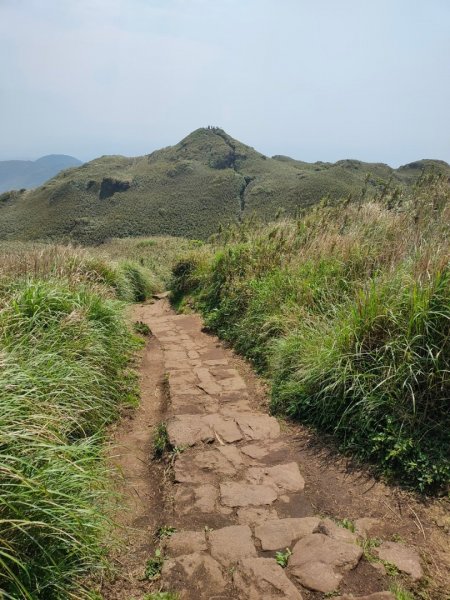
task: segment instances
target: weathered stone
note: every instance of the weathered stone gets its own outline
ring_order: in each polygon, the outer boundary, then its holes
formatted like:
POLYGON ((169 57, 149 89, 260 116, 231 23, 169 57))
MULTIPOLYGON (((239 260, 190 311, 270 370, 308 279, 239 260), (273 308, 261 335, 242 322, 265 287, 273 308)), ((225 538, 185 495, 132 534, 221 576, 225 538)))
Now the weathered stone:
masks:
POLYGON ((196 415, 187 415, 177 415, 170 420, 167 426, 167 431, 170 443, 174 446, 192 446, 200 442, 212 442, 215 438, 214 433, 209 425, 196 415))
POLYGON ((218 490, 215 486, 208 484, 203 485, 199 486, 195 489, 195 502, 194 507, 203 513, 210 513, 214 512, 215 506, 218 499, 218 490))
POLYGON ((280 429, 279 424, 275 418, 267 415, 256 413, 236 413, 235 418, 237 423, 247 439, 252 440, 273 439, 278 437, 280 433, 280 429))
POLYGON ((270 440, 266 442, 258 442, 246 445, 241 447, 240 450, 245 454, 251 458, 256 460, 260 460, 271 454, 285 450, 286 452, 288 448, 285 443, 279 440, 273 441, 270 440))
POLYGON ((398 570, 407 574, 415 581, 421 579, 423 576, 423 571, 421 566, 420 557, 416 550, 394 542, 383 542, 376 550, 377 555, 381 560, 386 561, 394 565, 398 570))
POLYGON ((198 468, 209 472, 227 476, 232 476, 236 474, 236 469, 232 464, 218 449, 214 449, 203 452, 194 456, 193 461, 198 468))
POLYGON ((223 380, 224 379, 228 379, 234 377, 240 377, 239 373, 236 368, 230 367, 226 368, 220 367, 216 367, 212 369, 211 370, 211 371, 215 378, 219 381, 223 380))
POLYGON ((185 361, 188 357, 185 351, 179 350, 165 350, 164 353, 165 361, 173 361, 180 362, 185 361))
POLYGON ((239 375, 223 379, 220 380, 220 384, 221 388, 225 391, 239 391, 246 390, 247 387, 244 380, 239 375))
POLYGON ((226 365, 228 364, 228 360, 224 358, 218 358, 216 359, 203 359, 204 364, 211 366, 222 365, 226 365))
POLYGON ((249 527, 245 525, 236 525, 227 527, 213 531, 209 533, 209 539, 211 555, 224 566, 228 566, 242 558, 253 557, 257 556, 256 550, 252 538, 252 534, 249 527))
POLYGON ((252 505, 256 506, 272 504, 277 499, 277 494, 272 486, 252 484, 231 481, 220 484, 220 492, 222 504, 232 507, 239 507, 252 505))
POLYGON ((226 443, 233 443, 241 440, 243 436, 236 423, 233 418, 226 418, 218 414, 212 414, 204 417, 203 421, 220 437, 218 438, 226 443))
POLYGON ((176 457, 174 468, 174 481, 177 483, 186 483, 201 484, 211 482, 214 480, 214 474, 203 471, 199 465, 197 465, 195 461, 197 457, 193 458, 192 454, 182 453, 176 457))
POLYGON ((194 371, 197 376, 199 380, 198 386, 202 389, 207 393, 211 395, 217 394, 221 392, 222 388, 215 380, 208 368, 202 367, 195 367, 194 371))
POLYGON ((177 512, 183 515, 196 512, 205 513, 212 513, 215 511, 216 503, 218 496, 218 491, 216 487, 210 484, 205 484, 194 487, 189 487, 185 485, 179 486, 175 493, 175 503, 177 512))
POLYGON ((355 544, 357 541, 357 536, 349 530, 341 526, 340 526, 330 519, 327 518, 320 521, 316 529, 315 533, 321 533, 336 540, 342 541, 355 544))
POLYGON ((243 465, 244 463, 242 456, 239 449, 235 446, 229 445, 227 446, 219 446, 218 451, 237 469, 243 465))
POLYGON ((239 508, 237 512, 238 520, 239 524, 245 524, 253 526, 258 525, 269 520, 274 520, 278 518, 276 510, 272 508, 262 507, 246 507, 242 508, 239 508))
POLYGON ((219 564, 209 554, 193 553, 165 561, 162 570, 162 576, 166 581, 170 581, 170 585, 171 589, 179 591, 180 596, 180 600, 195 598, 199 600, 208 600, 215 595, 219 595, 225 590, 226 584, 219 564))
POLYGON ((266 558, 245 558, 240 561, 237 568, 233 574, 233 582, 240 594, 239 598, 244 598, 250 600, 303 600, 299 591, 288 578, 282 568, 278 565, 274 559, 266 558))
POLYGON ((165 367, 167 371, 173 370, 174 371, 183 370, 186 368, 186 364, 188 361, 187 356, 185 359, 181 360, 166 360, 165 363, 165 367))
POLYGON ((319 523, 319 518, 315 517, 307 517, 303 518, 289 518, 267 521, 255 528, 255 537, 260 540, 262 550, 278 550, 283 548, 290 547, 292 543, 307 535, 312 533, 319 523))
POLYGON ((337 573, 328 563, 318 561, 305 563, 300 566, 294 566, 289 569, 289 574, 292 576, 305 588, 324 593, 331 593, 337 589, 342 579, 342 574, 337 573))
POLYGON ((215 382, 211 381, 201 381, 197 384, 198 388, 199 388, 208 394, 213 396, 219 393, 221 389, 215 382))
POLYGON ((223 404, 222 396, 219 396, 220 404, 220 412, 225 416, 235 417, 236 413, 247 413, 252 410, 249 401, 245 399, 233 400, 228 401, 226 404, 223 404))
MULTIPOLYGON (((248 392, 243 390, 241 391, 222 391, 219 395, 221 403, 228 405, 239 402, 243 400, 248 400, 248 392)), ((246 412, 252 412, 250 410, 246 412)))
POLYGON ((395 595, 390 592, 386 591, 384 592, 379 592, 368 595, 356 597, 352 595, 345 595, 336 597, 335 600, 395 600, 395 595))
POLYGON ((334 539, 321 533, 313 533, 302 538, 296 543, 289 561, 289 571, 304 587, 324 593, 332 592, 338 587, 344 572, 353 569, 358 563, 362 555, 362 550, 358 545, 334 539))
POLYGON ((176 395, 202 396, 205 394, 199 387, 193 385, 177 384, 169 384, 171 398, 176 395))
POLYGON ((374 518, 366 517, 355 520, 355 533, 361 537, 371 537, 375 535, 380 528, 381 524, 380 520, 374 518))
POLYGON ((172 557, 206 551, 207 548, 205 532, 187 531, 181 531, 173 533, 165 542, 165 546, 167 554, 172 557))
POLYGON ((305 482, 300 473, 297 463, 292 462, 285 464, 277 465, 270 467, 253 467, 249 468, 246 475, 246 479, 252 483, 268 485, 275 487, 279 493, 292 492, 298 492, 304 489, 305 482))
POLYGON ((178 371, 169 377, 169 385, 187 385, 196 383, 197 379, 196 375, 191 371, 178 371))
POLYGON ((190 415, 197 414, 202 415, 206 414, 205 408, 202 402, 196 401, 196 396, 182 395, 176 395, 171 397, 171 411, 175 414, 179 415, 190 414, 190 415))

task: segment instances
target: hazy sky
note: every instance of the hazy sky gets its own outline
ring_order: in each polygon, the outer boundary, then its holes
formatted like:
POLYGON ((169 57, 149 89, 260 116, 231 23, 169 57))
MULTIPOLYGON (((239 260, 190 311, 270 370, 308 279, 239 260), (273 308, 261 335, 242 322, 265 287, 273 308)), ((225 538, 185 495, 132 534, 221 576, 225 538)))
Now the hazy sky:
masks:
POLYGON ((450 160, 450 0, 0 0, 0 159, 32 158, 51 153, 68 153, 85 160, 104 154, 140 155, 177 142, 194 129, 210 124, 220 126, 233 136, 267 154, 285 154, 308 161, 348 158, 385 162, 395 166, 423 157, 450 160))

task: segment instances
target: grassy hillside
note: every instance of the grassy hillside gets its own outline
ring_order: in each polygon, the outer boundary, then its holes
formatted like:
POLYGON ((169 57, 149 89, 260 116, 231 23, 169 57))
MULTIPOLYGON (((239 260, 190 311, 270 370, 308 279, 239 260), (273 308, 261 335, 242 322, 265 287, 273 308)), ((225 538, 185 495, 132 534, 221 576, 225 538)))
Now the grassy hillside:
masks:
POLYGON ((63 170, 81 165, 81 161, 73 157, 65 155, 48 155, 34 161, 14 160, 0 161, 0 193, 10 190, 26 188, 33 188, 39 186, 49 179, 53 177, 63 170))
POLYGON ((447 177, 424 176, 408 195, 382 194, 376 199, 355 204, 346 200, 323 203, 299 220, 282 220, 265 226, 255 220, 224 230, 213 243, 193 251, 175 266, 172 287, 175 301, 183 307, 192 303, 204 313, 208 325, 245 355, 272 381, 272 409, 334 435, 343 449, 371 463, 394 480, 423 491, 446 489, 450 481, 450 414, 448 408, 450 396, 450 196, 447 177))
POLYGON ((105 156, 60 174, 36 190, 0 194, 0 239, 67 239, 87 243, 98 243, 110 238, 149 235, 172 235, 204 239, 217 230, 218 226, 236 222, 254 213, 267 220, 273 219, 280 210, 291 216, 326 196, 333 199, 351 195, 355 198, 381 189, 390 181, 391 186, 404 186, 419 176, 424 166, 441 170, 450 177, 450 166, 440 161, 423 161, 395 170, 385 165, 373 165, 356 161, 341 161, 335 164, 323 163, 307 164, 284 157, 269 158, 234 139, 218 128, 203 128, 195 131, 175 146, 163 149, 142 157, 105 156))
POLYGON ((26 246, 19 243, 1 247, 0 280, 0 393, 1 400, 0 435, 1 492, 0 497, 0 597, 7 599, 42 600, 62 600, 91 597, 82 586, 83 579, 105 568, 104 534, 110 530, 107 511, 111 498, 109 474, 104 462, 102 443, 106 425, 117 416, 121 405, 136 401, 136 376, 129 370, 129 360, 138 343, 126 325, 123 315, 124 303, 118 300, 142 300, 155 290, 139 266, 129 261, 118 263, 65 247, 26 246))

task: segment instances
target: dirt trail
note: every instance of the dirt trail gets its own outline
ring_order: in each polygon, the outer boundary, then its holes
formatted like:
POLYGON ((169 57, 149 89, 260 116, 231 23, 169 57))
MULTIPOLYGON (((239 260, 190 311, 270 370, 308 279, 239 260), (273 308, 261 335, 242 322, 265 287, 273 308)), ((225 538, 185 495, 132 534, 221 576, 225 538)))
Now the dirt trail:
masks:
POLYGON ((409 497, 370 478, 318 446, 316 438, 303 428, 282 423, 267 414, 267 397, 263 388, 246 363, 224 348, 218 339, 203 332, 199 316, 173 314, 166 300, 136 308, 135 318, 147 323, 154 334, 145 351, 142 370, 142 405, 133 417, 119 425, 114 441, 119 447, 114 460, 124 473, 123 487, 130 509, 122 515, 124 541, 116 556, 120 574, 102 590, 105 600, 140 600, 147 592, 162 589, 180 593, 180 600, 271 599, 300 600, 326 598, 339 589, 342 600, 353 597, 386 600, 395 598, 389 591, 393 572, 398 583, 424 588, 425 580, 430 599, 446 598, 447 532, 432 522, 446 514, 438 504, 431 511, 409 497), (145 564, 155 551, 154 531, 163 524, 177 531, 160 542, 165 558, 160 579, 156 583, 142 580, 145 564), (166 465, 152 461, 152 427, 164 419, 172 452, 166 465), (287 547, 292 552, 284 569, 275 560, 276 552, 282 552, 287 560, 287 547), (424 579, 424 572, 440 580, 441 590, 424 579), (164 403, 164 386, 168 387, 169 401, 164 403))

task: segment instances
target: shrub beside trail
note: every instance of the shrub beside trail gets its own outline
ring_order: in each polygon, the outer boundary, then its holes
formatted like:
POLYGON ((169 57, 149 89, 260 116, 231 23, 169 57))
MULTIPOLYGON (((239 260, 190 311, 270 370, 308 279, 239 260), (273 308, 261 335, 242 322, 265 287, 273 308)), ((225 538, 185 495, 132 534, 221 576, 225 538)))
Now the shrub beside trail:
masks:
POLYGON ((203 312, 208 326, 229 341, 272 381, 272 410, 296 418, 323 431, 334 434, 341 448, 372 464, 395 481, 425 492, 446 489, 450 480, 450 305, 449 236, 450 210, 448 181, 438 175, 424 175, 407 197, 394 190, 385 190, 377 200, 325 202, 302 218, 265 225, 252 221, 224 230, 207 246, 191 251, 174 268, 172 286, 174 302, 181 306, 192 303, 203 312))
POLYGON ((121 404, 136 401, 136 380, 128 365, 132 353, 139 343, 129 330, 123 316, 124 303, 116 299, 141 299, 152 290, 146 275, 139 267, 114 265, 67 248, 42 248, 5 251, 0 269, 0 543, 0 597, 14 599, 50 600, 89 597, 80 581, 105 567, 104 535, 110 526, 107 516, 111 493, 101 444, 106 427, 118 414, 121 404))

